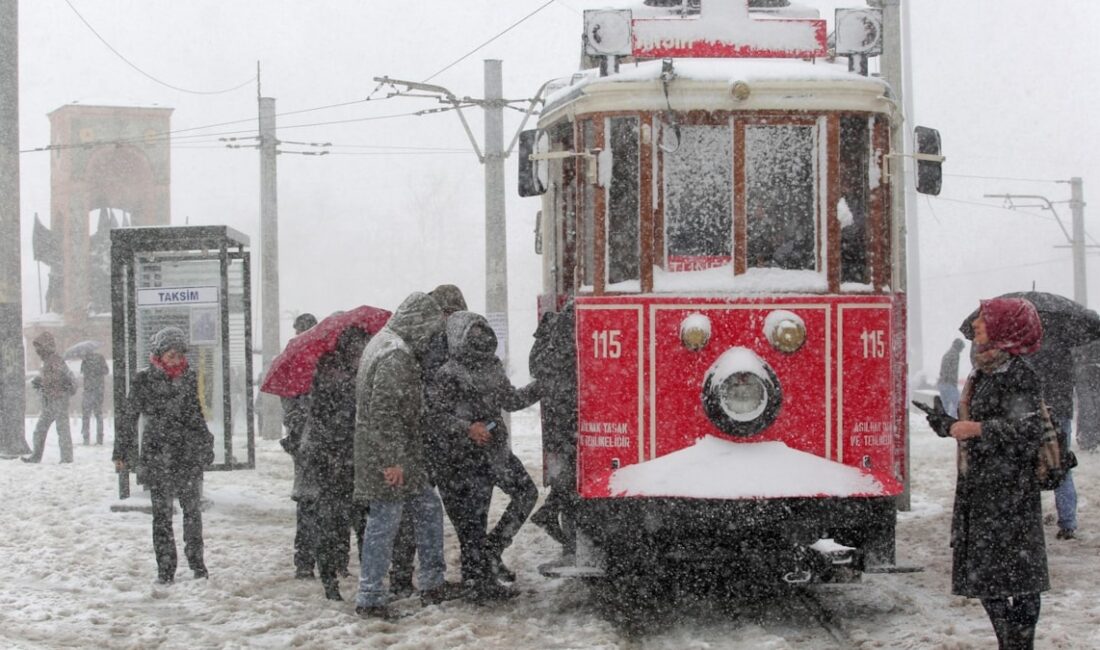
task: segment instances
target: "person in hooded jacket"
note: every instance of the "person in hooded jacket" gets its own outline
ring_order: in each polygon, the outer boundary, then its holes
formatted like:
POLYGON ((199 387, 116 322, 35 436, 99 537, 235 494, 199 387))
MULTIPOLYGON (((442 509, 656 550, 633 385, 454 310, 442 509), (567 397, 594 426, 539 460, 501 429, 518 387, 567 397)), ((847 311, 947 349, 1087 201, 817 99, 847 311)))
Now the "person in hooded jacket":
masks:
POLYGON ((501 586, 496 580, 514 581, 515 577, 503 564, 501 556, 529 515, 537 500, 537 488, 519 459, 511 452, 503 412, 524 409, 539 400, 537 381, 519 389, 512 386, 496 353, 497 338, 484 316, 461 310, 447 319, 448 361, 441 367, 428 387, 427 398, 433 425, 426 430, 437 480, 444 505, 459 537, 463 582, 472 588, 471 596, 476 602, 511 597, 516 593, 501 586), (508 505, 494 529, 486 534, 489 505, 494 485, 511 497, 508 505))
POLYGON ((84 354, 80 368, 83 383, 82 396, 82 424, 81 431, 84 446, 90 444, 90 427, 92 416, 96 418, 96 445, 102 445, 104 440, 103 409, 105 385, 105 381, 110 371, 104 356, 92 350, 84 354))
POLYGON ((138 470, 142 482, 149 488, 152 504, 152 535, 158 571, 158 583, 171 584, 175 578, 177 557, 172 520, 173 500, 178 499, 183 515, 183 535, 185 556, 196 580, 209 576, 204 561, 204 548, 200 502, 204 468, 214 461, 213 438, 201 410, 196 373, 189 366, 186 356, 189 341, 186 334, 178 328, 168 327, 157 332, 152 339, 150 365, 134 375, 116 435, 113 458, 117 471, 138 470), (140 457, 138 453, 138 421, 142 415, 145 419, 140 438, 140 457))
POLYGON ((69 424, 69 400, 76 391, 74 376, 56 350, 56 342, 51 332, 43 332, 34 339, 32 344, 43 365, 39 376, 32 381, 32 386, 39 391, 42 407, 41 412, 33 433, 33 449, 30 456, 21 458, 24 462, 39 463, 43 456, 47 434, 51 424, 56 426, 60 451, 60 463, 73 463, 72 437, 69 424))
POLYGON ((423 384, 421 372, 421 361, 433 336, 445 327, 443 313, 436 301, 425 293, 415 292, 404 300, 384 327, 373 337, 362 354, 356 381, 357 406, 354 449, 355 480, 353 497, 355 502, 369 510, 364 533, 359 590, 356 599, 356 615, 367 618, 391 618, 384 581, 391 562, 394 541, 403 511, 407 508, 412 512, 419 559, 418 581, 422 603, 431 604, 461 595, 445 582, 445 561, 443 553, 443 510, 437 493, 429 480, 420 428, 423 384))
MULTIPOLYGON (((303 468, 303 479, 315 495, 317 537, 315 554, 326 599, 342 601, 337 576, 347 565, 348 547, 348 532, 352 525, 352 495, 354 484, 354 448, 356 413, 356 378, 360 357, 371 335, 358 326, 348 326, 339 335, 334 350, 325 354, 318 361, 311 386, 310 422, 299 451, 303 468)), ((362 516, 354 523, 358 538, 362 537, 362 516)))
POLYGON ((1034 305, 1023 299, 998 298, 983 301, 974 323, 975 367, 964 387, 959 406, 959 419, 930 417, 930 424, 942 435, 949 435, 959 441, 958 472, 951 535, 953 552, 952 593, 980 599, 990 619, 1001 648, 1032 648, 1040 609, 1040 592, 1050 589, 1036 463, 1045 427, 1041 380, 1023 356, 1038 349, 1043 331, 1034 305))
POLYGON ((575 528, 574 515, 578 499, 576 485, 577 381, 576 372, 575 315, 573 304, 571 300, 558 312, 544 313, 534 334, 535 342, 529 355, 529 365, 532 376, 540 382, 543 448, 547 458, 547 468, 550 490, 541 508, 532 515, 531 521, 545 530, 549 536, 562 545, 564 555, 575 552, 575 528))

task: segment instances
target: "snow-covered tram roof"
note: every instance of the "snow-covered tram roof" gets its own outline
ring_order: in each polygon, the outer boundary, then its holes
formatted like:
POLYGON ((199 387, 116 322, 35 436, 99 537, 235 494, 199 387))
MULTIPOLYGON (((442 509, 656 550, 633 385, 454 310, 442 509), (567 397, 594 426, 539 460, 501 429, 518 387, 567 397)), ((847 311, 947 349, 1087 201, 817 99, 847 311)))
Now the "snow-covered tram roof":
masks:
POLYGON ((667 110, 669 102, 673 110, 733 110, 742 111, 765 110, 844 110, 888 113, 894 110, 889 84, 878 78, 862 76, 848 71, 844 65, 798 60, 755 59, 674 59, 673 66, 675 77, 669 85, 667 104, 661 80, 663 62, 657 60, 624 64, 617 73, 601 77, 596 69, 578 73, 548 96, 541 123, 546 124, 559 118, 561 110, 577 113, 629 110, 667 110), (749 93, 746 99, 737 99, 732 92, 737 84, 747 85, 749 93))

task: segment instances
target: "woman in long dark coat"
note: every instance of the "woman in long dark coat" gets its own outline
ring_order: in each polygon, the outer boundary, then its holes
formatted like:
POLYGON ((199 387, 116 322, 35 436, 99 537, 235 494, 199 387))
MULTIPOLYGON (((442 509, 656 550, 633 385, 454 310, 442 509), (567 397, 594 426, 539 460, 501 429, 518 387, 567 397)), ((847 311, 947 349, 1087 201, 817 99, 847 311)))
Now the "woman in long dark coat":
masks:
POLYGON ((1043 332, 1036 311, 1027 300, 1000 298, 982 301, 978 318, 974 320, 975 368, 965 386, 959 407, 960 420, 949 427, 949 434, 959 442, 958 473, 951 539, 953 554, 952 592, 956 594, 980 599, 989 616, 1001 648, 1032 648, 1040 609, 1040 593, 1049 587, 1039 487, 1035 468, 1045 426, 1040 379, 1021 356, 1038 348, 1043 332))
MULTIPOLYGON (((348 558, 348 532, 353 523, 354 445, 356 414, 356 378, 360 356, 371 335, 356 326, 349 326, 340 333, 335 349, 321 357, 315 371, 312 385, 309 426, 302 442, 303 478, 306 488, 316 495, 317 542, 316 555, 325 596, 331 600, 343 600, 338 587, 338 573, 346 569, 348 558)), ((362 535, 362 516, 354 524, 358 538, 362 535)))
POLYGON ((153 517, 152 528, 159 583, 168 585, 174 581, 177 557, 172 521, 173 500, 178 498, 183 515, 184 553, 195 578, 206 578, 200 502, 203 471, 214 460, 213 437, 202 414, 195 371, 189 367, 186 355, 189 341, 186 334, 178 328, 168 326, 155 334, 151 344, 150 366, 135 374, 116 435, 113 457, 117 470, 136 468, 142 481, 150 490, 153 517), (137 427, 140 416, 145 416, 138 459, 137 427))

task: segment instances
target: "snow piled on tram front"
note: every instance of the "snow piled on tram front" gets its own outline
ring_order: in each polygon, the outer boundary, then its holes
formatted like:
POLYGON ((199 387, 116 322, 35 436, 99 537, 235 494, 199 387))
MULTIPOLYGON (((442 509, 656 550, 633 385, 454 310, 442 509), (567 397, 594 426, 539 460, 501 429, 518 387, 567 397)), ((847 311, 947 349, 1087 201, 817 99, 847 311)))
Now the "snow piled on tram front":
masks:
MULTIPOLYGON (((653 270, 653 289, 655 293, 684 293, 689 294, 712 293, 826 293, 828 288, 827 278, 824 274, 813 270, 793 270, 773 268, 749 268, 744 273, 735 275, 727 264, 708 269, 692 271, 668 271, 655 266, 653 270)), ((640 293, 640 281, 635 279, 606 285, 606 292, 640 293)), ((842 283, 842 292, 867 293, 872 291, 871 285, 860 283, 842 283)), ((592 292, 592 286, 583 286, 581 292, 592 292)))
POLYGON ((615 496, 638 497, 673 497, 711 499, 734 499, 836 496, 882 496, 886 494, 885 487, 871 475, 858 469, 790 448, 781 442, 736 443, 707 435, 692 446, 653 460, 615 470, 610 479, 610 493, 615 496))

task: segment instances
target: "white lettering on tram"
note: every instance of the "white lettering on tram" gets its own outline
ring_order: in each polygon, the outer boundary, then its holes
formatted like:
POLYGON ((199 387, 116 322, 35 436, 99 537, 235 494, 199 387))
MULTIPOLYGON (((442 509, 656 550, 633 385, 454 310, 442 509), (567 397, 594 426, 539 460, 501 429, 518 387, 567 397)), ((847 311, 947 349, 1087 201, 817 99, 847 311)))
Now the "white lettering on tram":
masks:
POLYGON ((631 446, 631 440, 629 426, 626 422, 599 422, 583 421, 578 424, 581 435, 581 445, 586 447, 607 448, 627 448, 631 446))

